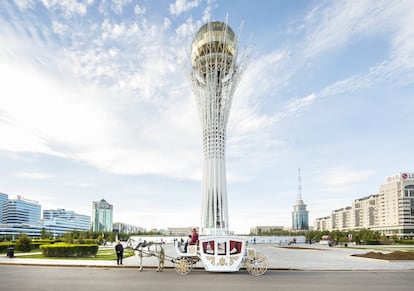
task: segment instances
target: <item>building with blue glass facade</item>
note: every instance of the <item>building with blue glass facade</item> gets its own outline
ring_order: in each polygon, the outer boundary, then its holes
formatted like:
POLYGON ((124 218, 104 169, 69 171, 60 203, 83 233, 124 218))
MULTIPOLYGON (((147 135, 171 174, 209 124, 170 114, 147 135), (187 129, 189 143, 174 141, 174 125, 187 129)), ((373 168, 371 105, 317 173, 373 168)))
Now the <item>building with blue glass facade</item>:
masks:
POLYGON ((3 224, 13 225, 16 224, 28 224, 37 225, 40 223, 41 215, 41 206, 37 201, 26 199, 18 195, 16 199, 9 199, 4 203, 3 208, 3 224))
POLYGON ((89 231, 91 228, 91 217, 86 215, 77 214, 73 211, 66 211, 65 209, 47 210, 43 210, 43 219, 41 219, 41 205, 36 201, 17 196, 17 199, 8 199, 8 195, 0 192, 0 235, 10 235, 14 237, 24 233, 32 237, 39 237, 43 228, 54 236, 59 236, 67 232, 75 230, 84 231, 89 231))
POLYGON ((100 231, 111 232, 113 229, 113 206, 103 199, 99 200, 101 201, 94 201, 93 203, 92 220, 92 230, 95 231, 100 231))
POLYGON ((43 222, 42 224, 45 229, 50 232, 55 236, 59 236, 67 232, 75 230, 83 231, 87 231, 91 230, 91 217, 86 215, 77 214, 73 211, 69 211, 64 209, 53 209, 51 210, 43 210, 43 222))
POLYGON ((303 200, 298 200, 294 206, 294 210, 292 213, 292 229, 295 230, 308 230, 309 228, 309 213, 306 208, 307 206, 308 205, 304 204, 303 200))
POLYGON ((8 199, 8 194, 2 193, 0 193, 0 224, 3 224, 3 208, 6 203, 8 199))

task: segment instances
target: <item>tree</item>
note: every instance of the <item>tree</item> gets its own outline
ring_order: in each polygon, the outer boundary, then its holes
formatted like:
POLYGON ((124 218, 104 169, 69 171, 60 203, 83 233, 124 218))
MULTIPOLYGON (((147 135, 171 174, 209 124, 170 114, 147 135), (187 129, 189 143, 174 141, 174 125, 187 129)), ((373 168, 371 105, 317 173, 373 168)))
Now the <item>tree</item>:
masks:
POLYGON ((52 233, 47 231, 46 230, 43 226, 43 228, 41 230, 40 238, 43 239, 49 239, 53 237, 52 233))

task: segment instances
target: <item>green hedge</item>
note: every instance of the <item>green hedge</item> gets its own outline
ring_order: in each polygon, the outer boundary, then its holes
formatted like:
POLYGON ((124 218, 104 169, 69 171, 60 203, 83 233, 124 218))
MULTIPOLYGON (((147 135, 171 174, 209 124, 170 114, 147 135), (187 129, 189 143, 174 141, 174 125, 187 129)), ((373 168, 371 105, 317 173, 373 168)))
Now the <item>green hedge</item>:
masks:
POLYGON ((15 243, 9 242, 0 242, 0 253, 7 253, 7 251, 9 247, 15 247, 15 243))
POLYGON ((33 244, 37 243, 35 244, 51 244, 55 243, 55 240, 53 239, 33 239, 32 242, 33 244))
POLYGON ((74 242, 76 244, 97 244, 97 239, 75 239, 74 242))
POLYGON ((395 240, 395 243, 398 244, 406 244, 410 245, 414 244, 414 240, 410 240, 408 239, 406 240, 395 240))
POLYGON ((32 250, 35 250, 40 249, 40 246, 45 244, 46 243, 36 242, 32 242, 31 247, 32 250))
POLYGON ((42 245, 40 246, 43 256, 48 257, 87 257, 96 256, 98 249, 98 244, 62 244, 58 243, 60 244, 42 245))
POLYGON ((367 240, 366 243, 366 245, 381 245, 381 242, 378 240, 367 240))

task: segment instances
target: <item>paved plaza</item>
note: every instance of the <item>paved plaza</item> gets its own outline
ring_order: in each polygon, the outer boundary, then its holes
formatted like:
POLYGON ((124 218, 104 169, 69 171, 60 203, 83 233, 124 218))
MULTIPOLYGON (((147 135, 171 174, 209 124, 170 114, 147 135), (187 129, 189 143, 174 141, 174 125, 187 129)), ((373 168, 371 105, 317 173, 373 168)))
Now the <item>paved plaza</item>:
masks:
MULTIPOLYGON (((414 250, 414 247, 394 246, 369 246, 347 247, 330 247, 325 245, 313 244, 301 244, 289 246, 280 246, 276 244, 257 244, 249 246, 254 248, 259 252, 267 256, 269 263, 269 269, 282 270, 390 270, 414 270, 414 261, 391 261, 371 259, 351 256, 354 254, 362 254, 371 251, 375 251, 388 252, 394 250, 414 250)), ((0 264, 35 265, 78 266, 101 267, 129 268, 138 267, 139 263, 138 257, 135 256, 124 259, 123 266, 117 266, 116 261, 88 260, 64 259, 39 259, 19 258, 18 254, 13 258, 9 258, 5 255, 0 255, 0 264)), ((172 244, 165 244, 166 261, 165 267, 173 267, 172 263, 167 257, 178 257, 172 244)), ((153 268, 157 265, 157 260, 153 257, 145 257, 143 260, 144 267, 153 268)), ((203 268, 202 262, 198 262, 196 267, 203 268)))

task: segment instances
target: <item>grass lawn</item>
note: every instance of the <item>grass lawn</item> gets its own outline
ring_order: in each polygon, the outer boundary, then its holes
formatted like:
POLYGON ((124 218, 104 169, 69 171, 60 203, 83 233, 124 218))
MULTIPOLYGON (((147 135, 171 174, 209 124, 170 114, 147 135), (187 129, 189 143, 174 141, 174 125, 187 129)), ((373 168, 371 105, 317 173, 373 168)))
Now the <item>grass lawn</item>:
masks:
MULTIPOLYGON (((37 249, 36 253, 18 256, 20 258, 29 258, 50 259, 61 259, 82 260, 116 260, 116 257, 115 250, 109 249, 100 249, 97 254, 96 257, 86 257, 80 258, 72 257, 68 258, 60 257, 44 257, 37 249)), ((135 255, 132 249, 125 249, 124 252, 124 258, 130 257, 135 255)))

